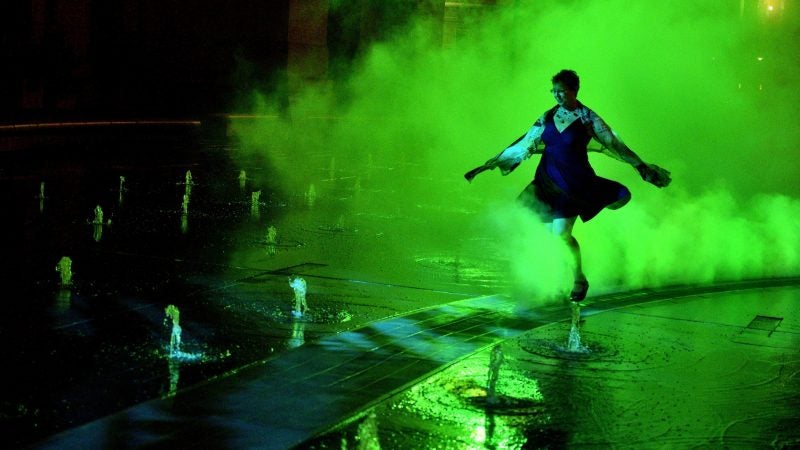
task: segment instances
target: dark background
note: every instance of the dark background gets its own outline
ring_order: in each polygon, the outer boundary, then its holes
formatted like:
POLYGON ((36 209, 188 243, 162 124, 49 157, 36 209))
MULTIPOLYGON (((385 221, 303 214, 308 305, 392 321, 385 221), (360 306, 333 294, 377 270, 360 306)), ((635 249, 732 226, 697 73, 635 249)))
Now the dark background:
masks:
MULTIPOLYGON (((345 77, 349 68, 370 42, 388 37, 392 31, 406 23, 413 14, 421 12, 435 19, 443 19, 445 6, 444 0, 227 0, 7 0, 0 3, 0 57, 4 62, 0 77, 0 122, 11 123, 45 119, 138 117, 190 117, 236 111, 253 88, 278 97, 285 103, 298 83, 323 80, 335 83, 345 77)), ((482 1, 487 7, 496 1, 482 1)))

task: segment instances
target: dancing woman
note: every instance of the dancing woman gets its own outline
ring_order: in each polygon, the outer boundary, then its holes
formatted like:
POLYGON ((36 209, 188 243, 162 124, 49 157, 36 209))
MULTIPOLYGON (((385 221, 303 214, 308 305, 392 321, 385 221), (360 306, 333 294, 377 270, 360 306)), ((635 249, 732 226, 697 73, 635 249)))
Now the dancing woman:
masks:
POLYGON ((588 143, 594 137, 603 147, 602 152, 634 167, 644 180, 658 187, 668 186, 671 180, 669 171, 655 165, 646 163, 623 143, 597 114, 577 100, 580 84, 578 74, 571 70, 561 70, 552 79, 552 92, 557 104, 542 115, 527 132, 499 154, 480 166, 466 173, 465 178, 470 181, 481 172, 499 167, 504 176, 512 171, 524 160, 535 154, 542 154, 533 180, 518 197, 521 203, 534 210, 547 224, 550 230, 564 239, 574 260, 574 282, 570 297, 572 301, 579 302, 585 298, 590 284, 582 270, 580 245, 571 232, 578 216, 586 223, 604 208, 617 209, 627 204, 631 197, 630 191, 620 183, 597 176, 588 161, 588 143), (544 149, 538 148, 543 143, 544 149))

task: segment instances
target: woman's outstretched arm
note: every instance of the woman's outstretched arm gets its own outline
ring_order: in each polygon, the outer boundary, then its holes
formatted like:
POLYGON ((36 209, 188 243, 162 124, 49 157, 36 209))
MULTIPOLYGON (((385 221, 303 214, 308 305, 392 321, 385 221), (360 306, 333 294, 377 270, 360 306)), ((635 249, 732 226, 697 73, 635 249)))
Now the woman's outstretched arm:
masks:
POLYGON ((588 119, 594 136, 603 146, 602 153, 629 164, 635 168, 639 173, 643 180, 648 182, 658 187, 664 187, 669 185, 671 181, 670 172, 656 165, 646 163, 621 140, 602 119, 592 111, 587 108, 588 112, 588 119))
POLYGON ((466 173, 464 176, 470 183, 479 173, 499 167, 503 175, 510 174, 524 160, 528 158, 533 154, 542 152, 537 147, 541 142, 541 136, 544 130, 544 115, 536 121, 527 132, 518 138, 497 155, 487 161, 482 165, 475 168, 466 173))

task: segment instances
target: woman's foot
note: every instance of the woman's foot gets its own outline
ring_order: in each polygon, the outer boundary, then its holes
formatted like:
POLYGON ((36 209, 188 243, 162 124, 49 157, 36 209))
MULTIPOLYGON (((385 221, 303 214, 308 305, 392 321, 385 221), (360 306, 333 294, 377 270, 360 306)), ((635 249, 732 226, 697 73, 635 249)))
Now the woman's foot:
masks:
POLYGON ((570 300, 574 302, 578 302, 582 301, 586 297, 589 287, 589 281, 584 277, 575 280, 572 291, 570 295, 570 300))

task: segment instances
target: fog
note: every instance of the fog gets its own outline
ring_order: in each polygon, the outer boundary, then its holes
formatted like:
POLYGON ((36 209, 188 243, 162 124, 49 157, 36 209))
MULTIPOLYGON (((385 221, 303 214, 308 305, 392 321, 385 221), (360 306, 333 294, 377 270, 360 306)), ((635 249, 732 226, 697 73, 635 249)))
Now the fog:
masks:
MULTIPOLYGON (((500 151, 555 103, 549 92, 551 76, 563 68, 573 69, 582 77, 578 99, 596 111, 644 161, 670 169, 674 182, 663 190, 643 182, 632 167, 596 153, 589 157, 598 175, 624 183, 633 193, 633 201, 618 211, 606 210, 586 224, 578 222, 574 231, 583 248, 584 269, 592 284, 591 293, 686 283, 701 283, 792 275, 800 273, 800 164, 796 148, 800 134, 800 59, 797 5, 788 1, 779 13, 766 11, 767 2, 701 1, 634 2, 605 0, 592 2, 535 1, 500 5, 467 22, 456 38, 444 45, 431 18, 421 17, 365 50, 344 82, 310 84, 292 95, 289 111, 280 118, 237 130, 244 149, 262 154, 279 173, 275 182, 288 191, 298 191, 320 177, 319 164, 308 164, 320 151, 354 170, 383 163, 394 165, 391 176, 369 178, 370 188, 381 193, 383 206, 430 225, 415 231, 413 239, 439 249, 459 251, 477 235, 497 238, 497 257, 509 260, 509 282, 515 290, 541 296, 569 285, 557 241, 553 243, 536 218, 515 206, 514 199, 531 180, 539 157, 533 157, 508 176, 488 171, 468 184, 462 174, 500 151), (447 223, 439 221, 441 210, 457 212, 447 223)), ((258 92, 256 114, 273 114, 279 105, 270 92, 258 92)), ((410 235, 395 239, 398 250, 410 235)), ((354 203, 351 208, 376 208, 354 203)))

